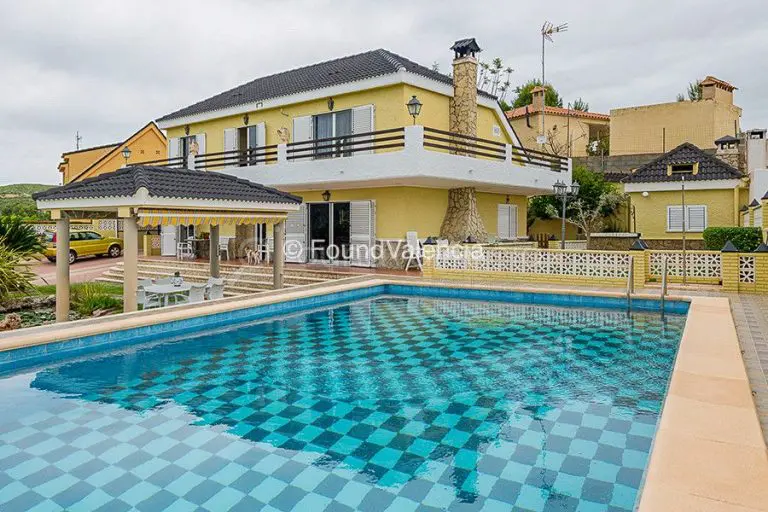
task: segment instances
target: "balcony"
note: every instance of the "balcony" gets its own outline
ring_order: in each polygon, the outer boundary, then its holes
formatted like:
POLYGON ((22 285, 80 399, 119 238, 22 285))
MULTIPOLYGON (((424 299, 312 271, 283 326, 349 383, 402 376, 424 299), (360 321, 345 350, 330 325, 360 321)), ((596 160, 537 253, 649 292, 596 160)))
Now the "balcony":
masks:
MULTIPOLYGON (((511 194, 532 195, 550 193, 555 182, 559 180, 571 184, 571 164, 569 159, 496 141, 467 136, 416 125, 351 135, 269 146, 245 150, 190 156, 186 164, 191 168, 219 171, 288 191, 334 188, 360 188, 390 186, 411 186, 441 188, 473 186, 480 191, 511 194)), ((184 166, 184 159, 175 159, 171 164, 184 166)))

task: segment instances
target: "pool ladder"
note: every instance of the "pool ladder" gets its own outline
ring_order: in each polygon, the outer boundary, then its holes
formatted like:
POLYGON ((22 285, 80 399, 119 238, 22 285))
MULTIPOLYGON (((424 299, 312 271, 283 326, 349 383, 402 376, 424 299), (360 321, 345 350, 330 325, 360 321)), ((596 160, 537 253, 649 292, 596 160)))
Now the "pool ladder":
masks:
POLYGON ((660 299, 661 303, 661 310, 663 316, 665 307, 665 297, 667 293, 668 273, 668 256, 664 256, 662 264, 662 275, 660 299))

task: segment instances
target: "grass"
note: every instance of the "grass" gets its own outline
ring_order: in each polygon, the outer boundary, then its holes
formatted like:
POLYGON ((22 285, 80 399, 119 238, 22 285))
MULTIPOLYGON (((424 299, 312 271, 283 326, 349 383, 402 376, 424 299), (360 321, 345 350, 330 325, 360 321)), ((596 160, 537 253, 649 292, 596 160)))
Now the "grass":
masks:
MULTIPOLYGON (((123 291, 123 287, 121 284, 96 282, 98 283, 76 283, 71 285, 70 294, 77 293, 77 291, 88 285, 92 286, 96 285, 101 293, 116 296, 122 296, 123 291)), ((35 287, 35 293, 41 295, 55 295, 56 287, 55 285, 40 285, 35 287)))

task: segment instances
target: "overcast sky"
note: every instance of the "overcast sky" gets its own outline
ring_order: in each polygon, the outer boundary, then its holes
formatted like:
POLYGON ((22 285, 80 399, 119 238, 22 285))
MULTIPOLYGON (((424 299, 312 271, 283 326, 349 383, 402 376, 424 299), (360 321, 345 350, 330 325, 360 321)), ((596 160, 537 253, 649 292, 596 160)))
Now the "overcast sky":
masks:
POLYGON ((569 23, 569 29, 547 48, 547 76, 567 102, 582 96, 592 111, 605 112, 617 107, 671 101, 693 80, 710 74, 737 85, 736 103, 743 108, 742 128, 768 127, 768 103, 765 99, 768 69, 764 57, 768 39, 768 20, 764 0, 645 0, 641 1, 551 0, 547 2, 420 0, 403 1, 287 0, 280 1, 216 0, 134 0, 122 3, 100 0, 53 0, 3 1, 0 25, 0 184, 27 182, 59 184, 57 166, 62 152, 74 149, 76 130, 81 133, 83 147, 121 141, 148 121, 256 77, 375 48, 383 47, 428 66, 437 61, 444 72, 450 69, 452 41, 476 36, 486 60, 497 56, 514 69, 513 85, 540 75, 540 26, 544 20, 569 23))

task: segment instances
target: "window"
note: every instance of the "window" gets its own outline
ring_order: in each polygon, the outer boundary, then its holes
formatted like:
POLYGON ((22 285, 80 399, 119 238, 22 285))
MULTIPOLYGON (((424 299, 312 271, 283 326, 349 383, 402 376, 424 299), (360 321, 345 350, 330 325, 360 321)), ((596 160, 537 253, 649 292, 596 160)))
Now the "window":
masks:
MULTIPOLYGON (((313 139, 317 140, 330 138, 341 137, 352 135, 353 131, 352 122, 352 110, 341 111, 323 114, 313 116, 313 139)), ((318 142, 316 145, 316 158, 330 157, 336 152, 336 156, 349 156, 341 152, 344 143, 344 139, 337 141, 318 142)))
POLYGON ((83 232, 84 238, 84 239, 91 240, 100 240, 103 238, 98 233, 92 232, 85 232, 84 234, 83 232))
MULTIPOLYGON (((707 216, 707 207, 704 205, 686 205, 685 232, 702 232, 707 226, 708 221, 707 216)), ((683 226, 682 205, 672 205, 667 207, 667 232, 683 232, 683 226)))
POLYGON ((684 175, 694 175, 698 174, 699 167, 699 163, 697 161, 696 163, 678 164, 671 164, 667 165, 667 175, 671 176, 675 174, 684 175))

